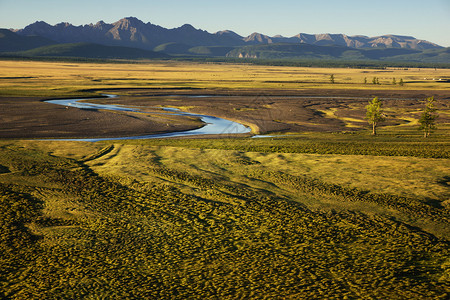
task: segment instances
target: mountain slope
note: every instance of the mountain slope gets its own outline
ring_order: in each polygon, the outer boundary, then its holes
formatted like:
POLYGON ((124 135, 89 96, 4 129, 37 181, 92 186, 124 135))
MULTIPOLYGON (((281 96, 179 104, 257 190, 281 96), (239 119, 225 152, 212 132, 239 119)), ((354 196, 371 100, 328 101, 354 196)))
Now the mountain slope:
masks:
POLYGON ((434 49, 424 51, 400 48, 386 48, 364 49, 357 49, 348 47, 331 45, 332 46, 322 46, 306 44, 298 44, 280 43, 274 44, 255 45, 240 47, 228 52, 227 57, 242 58, 273 59, 322 59, 333 60, 337 59, 344 60, 373 60, 396 61, 436 62, 441 62, 446 63, 450 62, 450 48, 434 49))
POLYGON ((132 59, 142 59, 165 58, 170 57, 163 53, 134 48, 113 46, 107 46, 89 43, 69 43, 67 44, 60 44, 36 48, 31 50, 13 53, 16 55, 27 56, 46 56, 69 57, 98 58, 132 59))
POLYGON ((189 50, 191 46, 185 44, 172 42, 170 43, 166 43, 159 45, 153 49, 154 50, 152 51, 165 53, 173 55, 184 55, 189 54, 189 50))
POLYGON ((271 37, 257 33, 254 33, 244 39, 247 43, 256 44, 287 43, 300 44, 308 44, 322 46, 331 46, 331 45, 348 47, 360 49, 361 48, 399 48, 420 50, 435 49, 439 49, 443 47, 427 41, 415 39, 414 37, 393 35, 386 35, 374 37, 360 36, 348 36, 344 34, 309 34, 301 33, 292 37, 275 36, 271 37))
POLYGON ((37 35, 52 39, 61 43, 86 42, 93 42, 108 45, 134 47, 150 50, 159 45, 167 43, 176 43, 185 44, 191 46, 213 46, 242 45, 244 42, 226 35, 215 35, 202 30, 196 29, 190 25, 186 24, 177 28, 169 29, 149 23, 145 23, 136 18, 131 17, 120 20, 112 24, 107 24, 101 21, 94 25, 92 24, 80 26, 76 26, 66 23, 62 23, 52 26, 44 22, 37 22, 17 31, 17 33, 25 36, 32 35, 37 35))
POLYGON ((32 49, 38 47, 55 44, 55 42, 46 38, 38 36, 22 36, 15 33, 7 29, 0 29, 0 52, 15 51, 20 51, 32 49))
POLYGON ((200 55, 204 56, 221 57, 228 55, 226 54, 228 53, 234 49, 234 47, 220 46, 198 46, 189 49, 189 54, 200 55))
POLYGON ((177 28, 169 29, 150 23, 145 23, 135 17, 127 17, 111 24, 100 21, 95 24, 77 26, 67 23, 60 23, 53 26, 43 22, 36 22, 14 32, 7 30, 0 30, 0 52, 14 52, 28 50, 18 54, 29 56, 64 56, 106 58, 125 58, 129 59, 162 57, 166 54, 181 56, 238 57, 276 59, 304 59, 379 60, 450 63, 448 49, 427 41, 419 40, 409 36, 389 35, 370 37, 360 35, 350 36, 343 34, 309 34, 301 33, 292 37, 270 36, 255 32, 245 38, 230 30, 220 31, 212 34, 187 24, 177 28), (38 47, 51 45, 56 43, 64 44, 41 49, 29 50, 38 47), (103 45, 116 48, 101 48, 103 45))

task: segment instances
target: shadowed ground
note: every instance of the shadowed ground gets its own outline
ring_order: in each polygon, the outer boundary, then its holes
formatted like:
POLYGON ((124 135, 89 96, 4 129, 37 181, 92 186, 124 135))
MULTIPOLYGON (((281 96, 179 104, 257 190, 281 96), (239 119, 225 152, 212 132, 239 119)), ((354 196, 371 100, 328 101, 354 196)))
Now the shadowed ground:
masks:
MULTIPOLYGON (((119 89, 106 92, 124 95, 114 99, 91 99, 90 102, 140 106, 148 111, 160 106, 177 107, 184 111, 211 115, 237 121, 252 127, 254 133, 316 131, 320 132, 353 131, 367 128, 367 123, 364 119, 365 113, 365 106, 372 97, 377 96, 383 100, 387 121, 381 126, 399 126, 416 125, 423 107, 422 100, 430 96, 435 96, 440 114, 439 123, 448 123, 450 119, 449 108, 450 95, 445 91, 396 91, 352 90, 304 90, 300 91, 254 90, 227 91, 221 90, 185 90, 119 89), (212 96, 210 97, 191 97, 194 95, 212 96)), ((0 97, 0 118, 2 125, 0 132, 0 138, 69 138, 92 137, 118 137, 187 130, 197 128, 202 125, 199 121, 188 117, 91 110, 83 110, 44 103, 42 98, 10 97, 0 97)))

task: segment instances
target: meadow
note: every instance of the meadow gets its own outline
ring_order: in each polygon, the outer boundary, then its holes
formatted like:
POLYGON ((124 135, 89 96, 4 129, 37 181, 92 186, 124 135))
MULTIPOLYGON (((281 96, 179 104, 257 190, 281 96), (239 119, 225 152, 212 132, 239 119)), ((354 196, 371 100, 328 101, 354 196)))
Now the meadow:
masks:
POLYGON ((244 90, 242 89, 280 89, 284 90, 323 89, 414 90, 450 90, 449 83, 444 81, 450 79, 450 69, 393 68, 383 69, 316 68, 261 66, 246 64, 226 64, 177 62, 169 61, 165 62, 109 64, 44 62, 10 61, 0 60, 0 96, 41 96, 45 97, 76 96, 81 96, 83 91, 92 89, 97 90, 142 88, 157 89, 166 88, 244 90), (404 86, 393 85, 393 77, 398 82, 403 78, 404 86), (373 77, 378 78, 379 84, 372 84, 373 77), (330 83, 331 73, 335 78, 335 84, 330 83), (363 84, 366 77, 367 83, 363 84))
MULTIPOLYGON (((378 136, 371 136, 355 112, 360 112, 364 104, 351 102, 355 106, 315 104, 323 123, 318 130, 305 132, 294 126, 277 136, 257 139, 243 137, 137 140, 89 142, 10 139, 0 139, 0 298, 9 299, 369 299, 447 299, 450 293, 450 151, 448 95, 450 84, 423 78, 449 77, 448 70, 421 69, 393 70, 304 68, 170 62, 153 62, 149 64, 88 64, 0 61, 0 100, 10 104, 27 96, 31 104, 46 98, 92 95, 96 92, 115 91, 128 104, 140 104, 146 101, 200 112, 207 101, 180 98, 175 101, 149 100, 147 94, 177 92, 181 94, 214 92, 223 95, 281 92, 291 95, 305 91, 314 95, 327 92, 370 95, 380 93, 400 95, 439 95, 439 126, 427 140, 417 128, 418 111, 388 111, 397 120, 380 127, 378 136), (381 85, 363 84, 364 77, 370 78, 379 77, 381 85), (392 77, 406 81, 404 86, 392 85, 392 77), (337 121, 343 122, 342 128, 325 125, 337 121), (329 74, 334 74, 336 83, 329 83, 329 74)), ((208 110, 240 119, 240 114, 254 114, 261 109, 256 101, 246 106, 245 97, 237 102, 216 100, 215 105, 230 102, 228 111, 208 110)), ((276 124, 288 124, 291 120, 279 114, 276 124)))

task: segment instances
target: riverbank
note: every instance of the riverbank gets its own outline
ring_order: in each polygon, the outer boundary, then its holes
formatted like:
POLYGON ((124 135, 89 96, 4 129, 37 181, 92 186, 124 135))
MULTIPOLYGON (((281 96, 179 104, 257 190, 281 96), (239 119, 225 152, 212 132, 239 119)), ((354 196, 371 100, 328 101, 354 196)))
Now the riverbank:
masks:
POLYGON ((204 125, 199 119, 179 116, 161 116, 144 114, 133 112, 112 112, 103 110, 87 109, 80 109, 72 107, 55 105, 43 102, 44 98, 28 97, 0 97, 0 118, 2 125, 0 129, 0 138, 6 139, 55 138, 87 138, 104 137, 111 138, 115 137, 164 133, 190 130, 200 128, 204 125))
MULTIPOLYGON (((204 125, 200 128, 189 130, 153 134, 136 136, 135 135, 112 138, 97 138, 69 139, 74 140, 93 142, 112 139, 116 140, 133 139, 168 138, 174 137, 207 136, 246 134, 251 132, 250 128, 242 124, 213 116, 184 112, 177 108, 169 107, 152 107, 130 106, 107 104, 98 104, 91 101, 98 98, 88 99, 78 98, 80 99, 58 99, 45 101, 45 103, 84 110, 88 110, 134 113, 144 115, 149 117, 164 118, 170 118, 176 116, 183 116, 200 120, 204 125)), ((110 100, 118 97, 118 95, 105 95, 104 99, 110 100)), ((203 96, 193 95, 194 98, 203 96)))
MULTIPOLYGON (((137 106, 146 111, 157 112, 157 107, 174 107, 186 112, 213 116, 238 122, 252 128, 253 133, 294 132, 332 132, 365 130, 368 126, 365 118, 365 106, 372 97, 377 96, 383 100, 388 119, 380 127, 397 128, 401 129, 416 126, 423 106, 421 100, 433 95, 437 101, 436 108, 440 111, 439 124, 450 124, 450 95, 444 91, 430 91, 418 90, 414 91, 332 90, 323 89, 305 90, 194 90, 114 89, 101 92, 121 94, 119 98, 89 99, 93 103, 137 106)), ((205 125, 197 117, 143 113, 128 111, 115 112, 93 109, 81 109, 68 106, 53 105, 43 102, 44 98, 32 97, 0 97, 0 117, 2 124, 0 131, 0 138, 4 139, 27 138, 114 138, 126 136, 137 136, 184 131, 200 128, 205 125)))

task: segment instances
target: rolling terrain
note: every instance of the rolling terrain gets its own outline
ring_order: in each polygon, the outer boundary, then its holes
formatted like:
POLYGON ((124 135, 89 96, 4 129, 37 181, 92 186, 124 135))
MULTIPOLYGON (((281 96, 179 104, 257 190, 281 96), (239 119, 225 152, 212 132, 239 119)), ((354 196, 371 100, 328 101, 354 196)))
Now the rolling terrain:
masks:
MULTIPOLYGON (((447 144, 441 151, 447 158, 429 158, 426 152, 436 144, 416 140, 426 157, 417 157, 385 139, 379 140, 378 146, 394 150, 393 155, 376 157, 357 153, 339 154, 339 148, 348 150, 354 138, 323 136, 327 143, 317 144, 317 135, 311 137, 316 150, 308 154, 284 152, 278 140, 256 142, 268 152, 239 150, 247 141, 177 140, 174 148, 174 140, 118 144, 59 142, 0 142, 0 180, 2 240, 0 262, 5 280, 0 280, 1 296, 6 299, 73 298, 152 298, 175 299, 293 297, 300 299, 327 299, 381 297, 386 298, 435 299, 446 298, 449 286, 448 203, 441 201, 448 197, 448 139, 439 141, 447 144), (398 168, 408 170, 408 174, 398 174, 398 168), (328 154, 316 154, 323 149, 328 154)), ((297 149, 313 146, 296 138, 286 140, 297 149)))
POLYGON ((135 48, 115 46, 107 46, 90 43, 70 43, 66 44, 59 44, 40 47, 25 51, 15 52, 14 55, 29 57, 44 57, 48 56, 53 57, 73 57, 88 58, 111 59, 155 59, 168 58, 169 56, 165 54, 152 51, 135 48))
POLYGON ((261 299, 447 299, 450 293, 450 119, 448 69, 398 68, 372 69, 275 67, 240 64, 220 64, 167 61, 116 63, 47 62, 0 60, 0 299, 261 299), (143 140, 105 141, 95 143, 40 139, 49 138, 100 136, 106 137, 187 129, 200 126, 198 119, 155 114, 150 108, 172 108, 236 120, 250 125, 254 133, 273 133, 262 138, 231 136, 143 140), (93 97, 88 101, 145 108, 146 112, 115 112, 50 105, 43 99, 93 97), (378 136, 371 136, 365 114, 365 105, 375 96, 382 98, 386 121, 379 125, 378 136), (424 99, 431 96, 436 98, 437 127, 427 139, 418 128, 424 99), (118 98, 98 99, 101 93, 119 94, 118 98))

